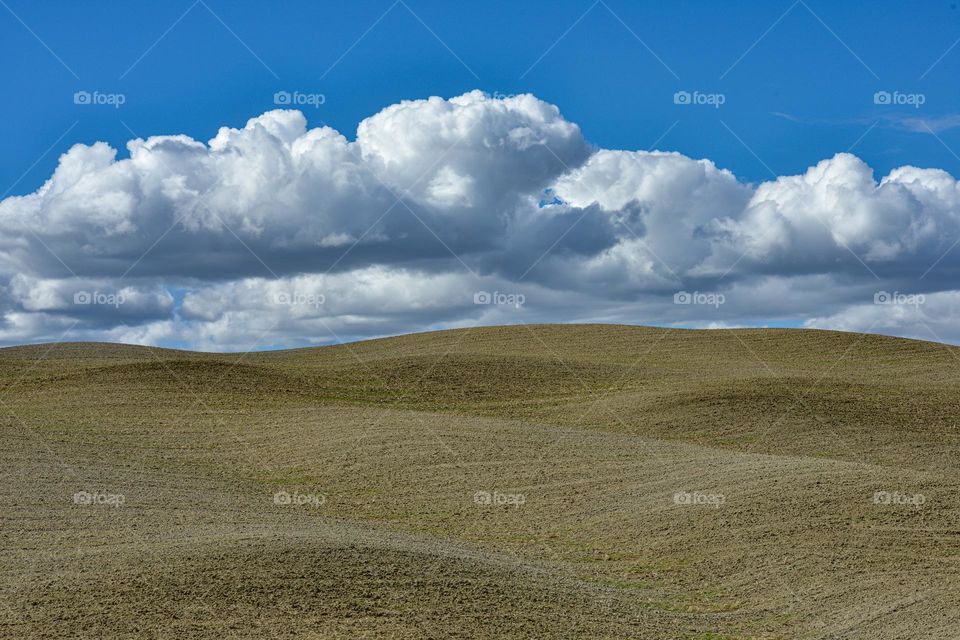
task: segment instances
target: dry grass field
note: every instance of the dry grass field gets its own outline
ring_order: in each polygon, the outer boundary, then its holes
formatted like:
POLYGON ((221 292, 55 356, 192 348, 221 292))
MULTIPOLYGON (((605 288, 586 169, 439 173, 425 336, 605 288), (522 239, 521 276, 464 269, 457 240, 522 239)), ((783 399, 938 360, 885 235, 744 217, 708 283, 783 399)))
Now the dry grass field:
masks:
POLYGON ((750 638, 960 638, 960 350, 945 345, 871 335, 801 330, 679 330, 603 325, 523 325, 426 333, 324 348, 226 355, 85 342, 0 349, 0 636, 12 638, 676 638, 707 640, 750 638))

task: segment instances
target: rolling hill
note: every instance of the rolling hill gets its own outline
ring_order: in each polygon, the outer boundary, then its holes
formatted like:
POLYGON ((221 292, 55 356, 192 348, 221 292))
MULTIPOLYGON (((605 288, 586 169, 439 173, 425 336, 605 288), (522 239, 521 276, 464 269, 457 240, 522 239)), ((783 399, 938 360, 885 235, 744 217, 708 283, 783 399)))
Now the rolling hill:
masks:
POLYGON ((605 325, 521 325, 424 333, 337 346, 244 354, 214 354, 100 343, 37 345, 0 349, 0 566, 0 635, 5 637, 156 638, 499 638, 948 638, 960 636, 960 437, 960 351, 946 345, 872 335, 804 330, 681 330, 605 325))

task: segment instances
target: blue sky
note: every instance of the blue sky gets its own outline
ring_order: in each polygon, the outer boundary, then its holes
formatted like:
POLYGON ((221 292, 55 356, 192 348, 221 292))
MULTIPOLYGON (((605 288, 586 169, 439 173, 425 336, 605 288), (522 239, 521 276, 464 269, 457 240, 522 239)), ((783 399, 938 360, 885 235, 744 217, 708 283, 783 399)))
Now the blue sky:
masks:
POLYGON ((802 326, 876 332, 960 342, 960 184, 960 10, 955 2, 634 2, 607 0, 456 3, 425 0, 334 2, 188 0, 162 3, 0 0, 5 99, 0 105, 0 344, 73 337, 236 350, 321 343, 426 329, 518 322, 623 322, 695 327, 802 326), (485 292, 524 297, 525 305, 478 304, 474 295, 485 292))
POLYGON ((181 132, 206 140, 222 125, 236 126, 271 107, 274 91, 295 89, 324 94, 326 103, 306 112, 312 124, 326 123, 351 136, 360 120, 401 99, 457 95, 475 88, 507 94, 530 92, 560 107, 567 118, 580 124, 588 140, 606 148, 676 150, 695 158, 708 157, 748 180, 768 179, 769 171, 791 174, 850 146, 880 173, 903 164, 943 167, 957 174, 960 162, 947 147, 960 148, 960 127, 936 133, 904 131, 894 123, 897 117, 942 118, 960 113, 960 47, 947 52, 960 36, 960 11, 954 1, 904 2, 629 2, 619 1, 450 3, 419 0, 372 2, 163 2, 74 2, 5 0, 0 12, 0 45, 3 51, 6 96, 0 108, 4 149, 0 157, 0 184, 9 185, 28 172, 12 193, 30 192, 52 172, 58 154, 74 143, 104 140, 119 147, 133 135, 181 132), (671 100, 677 90, 724 93, 727 102, 719 109, 679 109, 671 100), (73 105, 72 94, 78 90, 124 93, 127 100, 121 110, 73 105), (881 89, 926 95, 922 109, 873 105, 873 93, 881 89), (31 170, 26 171, 58 138, 60 143, 31 170), (761 160, 738 142, 725 122, 761 160))

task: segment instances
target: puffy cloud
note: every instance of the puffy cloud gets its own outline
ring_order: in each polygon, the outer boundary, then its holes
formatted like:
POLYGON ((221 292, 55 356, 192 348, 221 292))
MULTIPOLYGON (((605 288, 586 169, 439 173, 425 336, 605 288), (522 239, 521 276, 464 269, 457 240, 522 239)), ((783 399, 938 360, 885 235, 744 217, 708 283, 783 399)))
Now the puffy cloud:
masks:
MULTIPOLYGON (((130 140, 125 158, 105 143, 75 146, 64 153, 53 175, 36 192, 0 200, 0 342, 67 338, 186 344, 210 349, 326 342, 430 328, 507 322, 612 321, 719 327, 780 322, 866 329, 875 318, 881 331, 913 335, 934 319, 870 303, 873 292, 900 290, 926 294, 939 312, 957 316, 952 283, 960 265, 960 249, 951 250, 960 233, 960 186, 942 170, 901 167, 880 179, 857 157, 841 153, 799 174, 752 185, 708 161, 675 153, 594 149, 556 107, 529 95, 496 99, 475 91, 455 98, 403 101, 361 122, 353 141, 329 127, 310 128, 300 111, 275 110, 249 120, 242 128, 223 128, 206 143, 179 134, 130 140), (695 294, 686 304, 673 298, 680 291, 695 294), (495 301, 475 302, 481 292, 495 301)), ((960 338, 938 323, 950 340, 960 338)))
POLYGON ((40 279, 18 274, 11 279, 9 285, 9 300, 25 311, 66 315, 90 321, 98 321, 108 323, 119 321, 139 321, 169 317, 174 308, 174 297, 158 283, 148 287, 127 285, 116 288, 111 280, 71 279, 40 279))
POLYGON ((893 275, 921 275, 937 257, 948 250, 960 231, 960 189, 956 180, 940 169, 897 168, 879 182, 874 181, 873 171, 860 159, 845 153, 820 162, 802 175, 781 177, 758 186, 742 214, 717 220, 711 227, 715 237, 744 255, 743 269, 778 273, 836 271, 839 263, 855 270, 864 268, 893 275))
POLYGON ((637 284, 670 281, 674 284, 685 275, 695 275, 698 268, 712 253, 712 242, 703 233, 705 227, 715 220, 739 216, 750 198, 750 188, 738 182, 729 171, 719 170, 710 160, 694 160, 677 153, 612 151, 600 150, 583 166, 561 177, 553 190, 560 199, 577 207, 597 204, 617 226, 621 241, 601 254, 592 257, 581 266, 592 272, 606 272, 611 279, 617 280, 624 277, 637 284))
POLYGON ((363 158, 385 184, 398 186, 418 200, 449 209, 469 208, 482 209, 484 214, 494 218, 512 204, 517 197, 524 197, 543 189, 571 166, 579 166, 590 153, 576 125, 563 119, 558 109, 528 94, 496 100, 476 91, 450 100, 435 98, 404 102, 387 108, 359 125, 356 143, 363 158))
POLYGON ((0 226, 18 235, 0 245, 9 261, 49 275, 123 275, 135 259, 154 247, 135 267, 138 274, 203 278, 263 274, 266 267, 249 254, 251 249, 276 274, 384 261, 397 262, 428 256, 449 261, 450 254, 433 236, 437 233, 456 251, 468 252, 502 243, 511 209, 562 173, 567 166, 582 163, 590 152, 577 127, 564 120, 555 108, 528 95, 495 101, 476 91, 449 101, 434 98, 395 105, 361 123, 355 143, 329 128, 307 129, 305 117, 298 111, 275 110, 252 119, 241 129, 223 128, 207 145, 184 136, 157 136, 128 143, 129 158, 116 161, 116 151, 102 143, 75 146, 62 156, 53 177, 34 194, 0 202, 0 226), (360 243, 354 256, 341 260, 345 248, 360 243), (50 262, 45 246, 63 260, 50 262))
POLYGON ((960 291, 946 291, 923 294, 881 290, 875 293, 873 300, 859 304, 851 305, 833 314, 808 319, 804 325, 808 327, 846 331, 875 332, 927 340, 960 343, 960 330, 956 321, 960 314, 960 291))

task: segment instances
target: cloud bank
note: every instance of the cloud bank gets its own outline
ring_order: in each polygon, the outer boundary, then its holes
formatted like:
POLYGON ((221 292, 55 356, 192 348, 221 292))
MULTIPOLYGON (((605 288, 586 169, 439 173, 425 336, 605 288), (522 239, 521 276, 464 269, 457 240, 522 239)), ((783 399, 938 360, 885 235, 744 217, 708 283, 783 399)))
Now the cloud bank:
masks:
POLYGON ((179 134, 130 140, 125 158, 104 142, 74 146, 61 156, 54 174, 34 193, 0 200, 0 343, 63 339, 98 339, 223 350, 316 344, 435 328, 523 322, 603 321, 678 326, 802 325, 960 341, 960 293, 955 289, 960 259, 960 185, 944 170, 901 167, 878 179, 868 165, 851 154, 837 154, 800 174, 749 185, 710 161, 670 152, 597 149, 555 107, 530 95, 494 98, 477 91, 447 100, 435 97, 392 105, 360 123, 353 141, 329 127, 310 128, 299 110, 275 110, 252 119, 241 129, 223 128, 206 143, 179 134))

